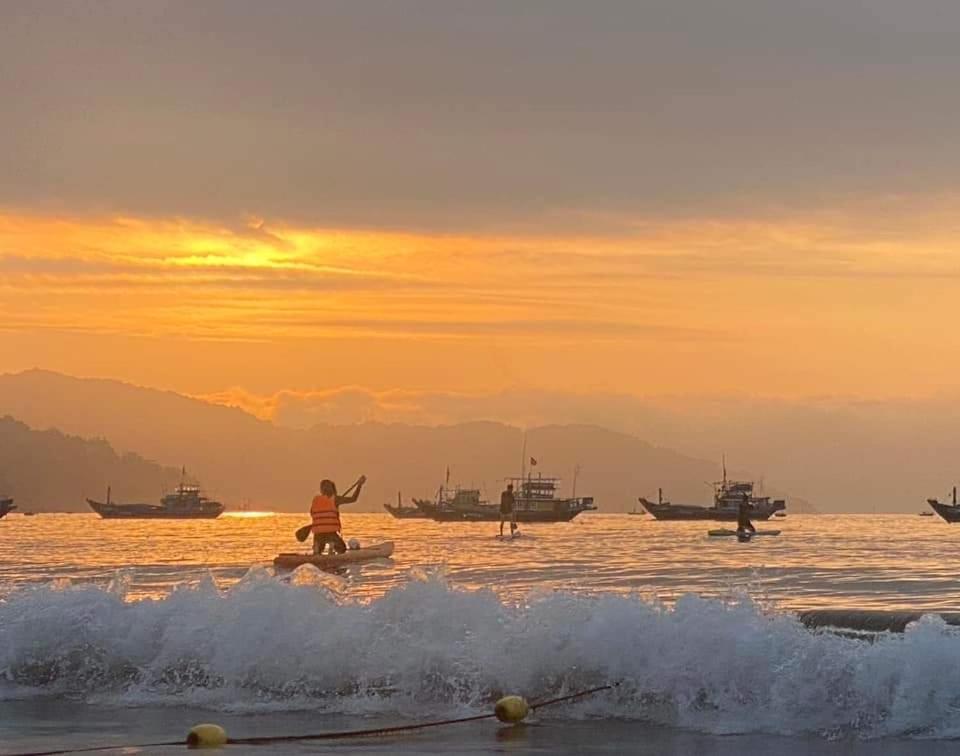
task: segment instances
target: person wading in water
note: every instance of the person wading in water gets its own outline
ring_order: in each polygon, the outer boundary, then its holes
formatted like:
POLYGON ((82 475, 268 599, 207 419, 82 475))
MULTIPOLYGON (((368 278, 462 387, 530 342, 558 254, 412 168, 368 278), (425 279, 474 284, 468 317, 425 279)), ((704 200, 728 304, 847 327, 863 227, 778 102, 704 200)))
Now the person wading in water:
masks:
POLYGON ((314 554, 322 554, 327 544, 331 545, 334 553, 341 554, 347 552, 347 546, 340 534, 342 528, 339 513, 339 507, 344 504, 356 502, 361 492, 362 487, 366 480, 365 476, 361 476, 355 485, 355 489, 351 495, 338 495, 335 483, 328 479, 321 482, 319 494, 313 498, 310 510, 312 521, 311 531, 314 537, 314 554))
POLYGON ((513 491, 513 483, 507 485, 506 490, 502 492, 500 503, 500 536, 503 536, 504 524, 509 518, 511 535, 513 535, 517 529, 516 518, 516 503, 513 491))

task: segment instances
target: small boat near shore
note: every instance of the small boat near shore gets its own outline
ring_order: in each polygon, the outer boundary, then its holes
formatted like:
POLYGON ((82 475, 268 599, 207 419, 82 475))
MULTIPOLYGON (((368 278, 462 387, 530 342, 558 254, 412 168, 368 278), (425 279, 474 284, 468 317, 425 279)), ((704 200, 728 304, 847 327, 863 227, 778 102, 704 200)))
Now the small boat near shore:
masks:
POLYGON ((6 497, 8 498, 0 498, 0 518, 2 518, 8 514, 12 511, 17 508, 13 503, 13 498, 6 497))
POLYGON ((305 564, 310 564, 322 569, 343 566, 349 564, 389 558, 395 549, 392 540, 375 545, 351 549, 341 554, 283 553, 277 555, 272 562, 276 568, 287 570, 292 570, 305 564))
MULTIPOLYGON (((593 497, 558 497, 560 478, 527 475, 519 478, 508 478, 507 482, 514 485, 515 497, 515 518, 518 523, 545 523, 568 522, 583 512, 596 510, 593 497)), ((440 489, 436 502, 415 499, 414 503, 432 519, 439 522, 500 522, 499 505, 481 499, 480 490, 455 487, 451 488, 445 486, 440 489)))
POLYGON ((755 495, 754 490, 755 484, 751 481, 740 481, 728 480, 724 463, 722 480, 714 483, 714 501, 712 507, 673 504, 663 499, 662 489, 658 489, 658 499, 655 503, 642 497, 638 498, 642 506, 657 520, 698 520, 737 521, 740 504, 746 499, 750 506, 750 519, 767 520, 772 516, 785 510, 786 502, 780 499, 774 500, 769 497, 755 495))
POLYGON ((419 506, 415 502, 414 506, 404 506, 402 500, 400 492, 398 492, 396 507, 385 503, 383 506, 385 511, 395 518, 400 519, 429 519, 430 515, 419 506))
POLYGON ((212 500, 203 495, 199 486, 180 483, 173 492, 162 497, 159 504, 139 503, 119 504, 111 501, 111 492, 108 486, 106 502, 101 502, 87 498, 88 505, 104 519, 214 519, 224 512, 224 506, 221 502, 212 500))
POLYGON ((929 506, 948 523, 960 522, 960 506, 957 502, 957 487, 954 486, 952 492, 952 503, 943 503, 936 499, 927 499, 929 506))

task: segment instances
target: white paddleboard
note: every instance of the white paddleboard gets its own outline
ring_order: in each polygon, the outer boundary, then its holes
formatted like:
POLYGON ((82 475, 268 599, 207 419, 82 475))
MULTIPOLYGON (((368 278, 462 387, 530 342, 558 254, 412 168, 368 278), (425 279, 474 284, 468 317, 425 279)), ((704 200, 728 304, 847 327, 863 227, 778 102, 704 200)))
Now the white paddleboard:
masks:
POLYGON ((351 549, 341 554, 328 554, 320 555, 297 553, 280 553, 274 560, 274 565, 279 568, 292 570, 303 564, 311 564, 320 568, 341 566, 347 564, 387 558, 393 553, 394 544, 391 540, 377 545, 355 549, 351 549))
MULTIPOLYGON (((727 529, 708 530, 708 536, 713 537, 734 537, 738 536, 738 531, 727 529)), ((759 530, 751 534, 748 530, 745 534, 752 538, 756 536, 779 536, 782 530, 759 530)))

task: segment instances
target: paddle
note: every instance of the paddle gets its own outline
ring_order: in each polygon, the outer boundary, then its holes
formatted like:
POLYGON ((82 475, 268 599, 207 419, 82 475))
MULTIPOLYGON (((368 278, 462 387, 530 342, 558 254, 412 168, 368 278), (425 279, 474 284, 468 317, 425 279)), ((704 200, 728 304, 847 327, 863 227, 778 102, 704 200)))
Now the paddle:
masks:
MULTIPOLYGON (((306 541, 310 534, 312 529, 312 524, 309 524, 297 529, 295 535, 296 539, 300 542, 306 541)), ((354 489, 358 487, 365 478, 362 475, 359 479, 340 495, 346 496, 350 494, 354 489)))

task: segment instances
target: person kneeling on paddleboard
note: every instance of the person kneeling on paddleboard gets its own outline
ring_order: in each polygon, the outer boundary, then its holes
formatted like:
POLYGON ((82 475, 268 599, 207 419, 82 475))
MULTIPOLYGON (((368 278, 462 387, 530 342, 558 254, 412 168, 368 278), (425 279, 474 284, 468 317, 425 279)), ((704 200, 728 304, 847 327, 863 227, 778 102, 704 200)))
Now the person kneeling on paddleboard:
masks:
POLYGON ((513 491, 513 483, 507 485, 506 491, 502 491, 500 505, 500 536, 503 537, 503 529, 505 521, 509 518, 511 535, 514 534, 517 528, 516 520, 515 497, 513 491))
POLYGON ((743 494, 741 501, 738 507, 738 519, 737 530, 738 534, 752 534, 756 533, 756 529, 750 520, 750 514, 752 507, 746 494, 743 494))
POLYGON ((361 476, 351 489, 355 489, 351 495, 338 495, 335 483, 328 479, 322 481, 320 487, 320 494, 314 497, 310 509, 312 521, 311 531, 314 536, 314 554, 322 554, 327 544, 331 545, 334 553, 341 554, 347 552, 347 546, 340 534, 342 528, 339 513, 339 507, 344 504, 356 502, 360 494, 362 487, 366 480, 365 476, 361 476))

